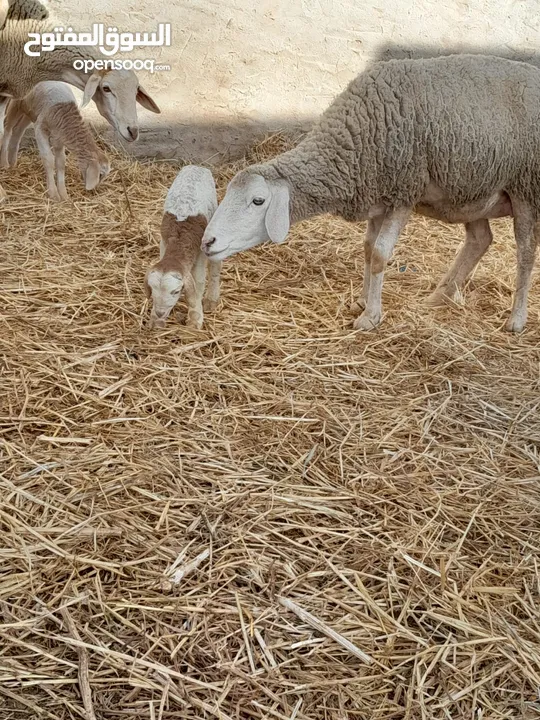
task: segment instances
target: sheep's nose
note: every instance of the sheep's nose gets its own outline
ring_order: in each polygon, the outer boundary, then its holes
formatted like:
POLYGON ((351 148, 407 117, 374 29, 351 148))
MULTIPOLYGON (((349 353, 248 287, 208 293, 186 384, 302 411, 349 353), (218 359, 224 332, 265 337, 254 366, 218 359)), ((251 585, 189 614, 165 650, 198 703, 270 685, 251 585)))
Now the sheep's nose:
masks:
POLYGON ((138 127, 127 126, 127 130, 130 137, 133 141, 137 140, 139 133, 138 127))
POLYGON ((216 237, 210 237, 205 240, 203 244, 203 248, 205 251, 215 244, 216 240, 216 237))

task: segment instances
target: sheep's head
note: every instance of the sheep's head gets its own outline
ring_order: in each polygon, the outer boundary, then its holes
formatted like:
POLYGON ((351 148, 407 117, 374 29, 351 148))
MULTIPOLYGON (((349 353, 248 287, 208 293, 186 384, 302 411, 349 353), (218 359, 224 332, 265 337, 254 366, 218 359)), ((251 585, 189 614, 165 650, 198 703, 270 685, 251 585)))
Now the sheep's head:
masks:
POLYGON ((178 270, 163 269, 158 262, 147 271, 145 279, 145 289, 147 298, 152 300, 152 306, 149 324, 149 328, 161 328, 165 327, 166 321, 171 312, 178 301, 182 290, 185 283, 184 278, 178 270))
POLYGON ((243 171, 233 178, 228 187, 225 197, 210 221, 203 236, 202 247, 207 256, 219 261, 241 251, 270 240, 276 243, 284 243, 290 226, 289 200, 290 196, 288 183, 282 179, 268 180, 259 174, 243 171))
POLYGON ((75 72, 70 70, 69 75, 64 78, 67 82, 72 82, 85 91, 81 107, 85 106, 93 99, 100 113, 107 121, 128 142, 133 142, 138 139, 139 132, 136 103, 155 113, 160 113, 160 109, 140 84, 136 74, 130 70, 95 71, 88 79, 81 79, 75 72))

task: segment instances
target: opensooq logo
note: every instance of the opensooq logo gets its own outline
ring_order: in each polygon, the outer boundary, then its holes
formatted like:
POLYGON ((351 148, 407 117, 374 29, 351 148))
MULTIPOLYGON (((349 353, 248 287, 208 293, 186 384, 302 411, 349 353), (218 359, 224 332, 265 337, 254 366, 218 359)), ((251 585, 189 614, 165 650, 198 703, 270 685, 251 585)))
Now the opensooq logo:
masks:
POLYGON ((119 33, 117 27, 108 27, 105 33, 105 26, 101 23, 93 23, 91 32, 75 33, 70 26, 65 33, 63 27, 55 27, 53 32, 41 33, 28 33, 29 41, 24 45, 25 53, 29 56, 39 57, 42 51, 47 52, 53 51, 57 47, 67 46, 88 47, 97 47, 102 54, 109 57, 121 52, 131 52, 134 48, 167 46, 171 46, 171 25, 167 23, 159 23, 157 32, 148 33, 130 32, 119 33), (40 48, 37 50, 31 50, 36 47, 40 48))

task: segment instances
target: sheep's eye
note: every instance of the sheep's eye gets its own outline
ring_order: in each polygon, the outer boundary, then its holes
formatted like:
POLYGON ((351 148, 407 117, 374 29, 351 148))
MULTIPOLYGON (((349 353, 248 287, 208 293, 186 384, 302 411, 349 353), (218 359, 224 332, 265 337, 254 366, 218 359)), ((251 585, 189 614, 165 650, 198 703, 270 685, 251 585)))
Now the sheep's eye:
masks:
POLYGON ((265 199, 263 198, 257 197, 252 200, 253 204, 257 206, 261 206, 263 203, 264 205, 265 199))
POLYGON ((174 295, 178 295, 180 294, 180 290, 175 290, 170 292, 172 293, 170 294, 174 295))
POLYGON ((103 92, 107 93, 111 93, 111 88, 109 86, 105 85, 102 87, 103 92))

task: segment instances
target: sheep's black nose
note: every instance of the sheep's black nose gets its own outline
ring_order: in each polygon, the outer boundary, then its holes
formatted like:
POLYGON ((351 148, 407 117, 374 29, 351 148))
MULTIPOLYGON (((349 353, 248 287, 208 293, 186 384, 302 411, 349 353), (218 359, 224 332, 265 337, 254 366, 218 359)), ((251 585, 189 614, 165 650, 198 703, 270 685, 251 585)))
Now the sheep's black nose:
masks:
POLYGON ((209 237, 204 243, 204 248, 206 249, 210 247, 215 244, 216 240, 216 237, 209 237))
POLYGON ((128 126, 127 129, 128 133, 133 141, 135 141, 138 137, 139 132, 138 127, 134 127, 128 126))

